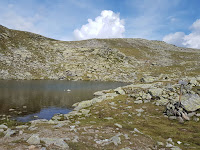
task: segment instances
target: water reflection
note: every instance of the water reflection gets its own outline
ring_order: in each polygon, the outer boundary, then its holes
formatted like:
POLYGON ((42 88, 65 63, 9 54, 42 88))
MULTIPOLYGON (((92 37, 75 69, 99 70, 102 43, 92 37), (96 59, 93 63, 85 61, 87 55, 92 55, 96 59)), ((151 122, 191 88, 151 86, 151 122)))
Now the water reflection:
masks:
POLYGON ((11 80, 7 81, 5 80, 0 80, 0 114, 11 114, 12 116, 17 114, 23 116, 32 114, 39 115, 43 118, 46 118, 56 113, 60 113, 64 112, 65 113, 69 112, 71 107, 74 103, 93 98, 93 93, 99 90, 115 88, 120 86, 127 85, 126 83, 110 82, 78 81, 63 81, 45 80, 23 81, 15 81, 11 80), (70 88, 70 92, 66 91, 70 88), (8 110, 14 108, 14 110, 8 110), (42 113, 47 115, 41 115, 42 113))

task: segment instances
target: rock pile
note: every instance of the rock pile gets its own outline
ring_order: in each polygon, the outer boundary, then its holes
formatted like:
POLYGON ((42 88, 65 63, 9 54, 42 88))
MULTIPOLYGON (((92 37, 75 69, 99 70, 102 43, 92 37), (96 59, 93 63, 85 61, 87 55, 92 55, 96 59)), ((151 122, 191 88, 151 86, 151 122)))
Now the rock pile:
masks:
POLYGON ((185 119, 186 120, 189 121, 190 119, 188 116, 187 110, 185 108, 181 103, 177 102, 173 104, 172 103, 168 103, 166 106, 166 110, 165 108, 164 114, 170 118, 168 119, 174 120, 172 119, 176 119, 181 123, 183 123, 185 119))

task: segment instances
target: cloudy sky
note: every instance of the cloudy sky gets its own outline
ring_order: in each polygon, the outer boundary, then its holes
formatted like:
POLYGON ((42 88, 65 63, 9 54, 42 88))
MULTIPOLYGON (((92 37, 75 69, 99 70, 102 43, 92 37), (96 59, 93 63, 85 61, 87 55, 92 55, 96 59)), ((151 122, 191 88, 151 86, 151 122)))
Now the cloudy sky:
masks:
POLYGON ((200 48, 200 0, 0 0, 0 24, 9 28, 28 31, 41 34, 48 37, 60 40, 80 40, 94 38, 143 38, 151 40, 162 40, 179 46, 196 48, 200 48))

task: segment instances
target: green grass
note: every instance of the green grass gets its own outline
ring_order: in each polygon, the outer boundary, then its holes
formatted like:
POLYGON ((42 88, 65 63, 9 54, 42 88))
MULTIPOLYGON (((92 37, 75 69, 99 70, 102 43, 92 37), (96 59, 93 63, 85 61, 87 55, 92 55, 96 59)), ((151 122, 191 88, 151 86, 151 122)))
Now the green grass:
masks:
MULTIPOLYGON (((107 100, 96 104, 90 108, 92 116, 86 118, 86 119, 81 120, 81 127, 87 126, 91 126, 95 129, 99 127, 105 128, 116 128, 115 123, 120 123, 123 127, 120 131, 122 133, 128 133, 130 137, 133 141, 138 140, 129 133, 136 128, 140 131, 144 133, 144 135, 149 135, 153 140, 153 145, 158 141, 165 143, 167 138, 172 138, 176 145, 183 149, 189 149, 192 147, 196 147, 196 149, 200 149, 200 143, 199 145, 200 137, 200 127, 199 122, 191 121, 183 123, 185 124, 180 124, 177 120, 173 121, 169 120, 163 116, 164 107, 156 106, 151 103, 139 104, 134 104, 130 98, 126 96, 120 96, 112 100, 107 100), (140 117, 131 113, 136 112, 135 109, 138 109, 145 106, 144 111, 140 117), (116 102, 116 109, 111 109, 109 102, 116 102), (123 115, 120 113, 125 112, 133 116, 123 115), (105 120, 104 117, 112 117, 112 120, 105 120), (179 141, 183 142, 183 144, 179 145, 176 142, 179 141), (132 109, 126 109, 127 106, 132 106, 132 109), (97 123, 91 124, 90 122, 94 121, 97 123), (188 143, 190 144, 189 146, 183 145, 188 143), (127 100, 130 101, 127 105, 127 100), (96 112, 100 112, 97 115, 96 112)), ((104 138, 108 138, 112 135, 103 134, 104 138)), ((148 143, 150 139, 146 139, 148 143)), ((79 117, 75 117, 74 120, 75 120, 79 117)), ((126 142, 121 145, 126 145, 126 142)), ((146 138, 149 136, 145 136, 146 138)))

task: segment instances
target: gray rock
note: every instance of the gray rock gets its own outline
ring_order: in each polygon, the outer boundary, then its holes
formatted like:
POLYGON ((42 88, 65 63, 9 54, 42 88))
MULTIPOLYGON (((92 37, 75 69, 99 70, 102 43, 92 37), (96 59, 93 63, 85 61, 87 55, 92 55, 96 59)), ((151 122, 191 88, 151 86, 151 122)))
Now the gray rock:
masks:
POLYGON ((0 133, 4 132, 4 129, 0 129, 0 133))
POLYGON ((172 120, 176 120, 178 118, 175 116, 169 116, 169 119, 172 120))
POLYGON ((187 120, 188 122, 190 119, 187 115, 187 113, 182 112, 181 114, 183 119, 187 120))
POLYGON ((149 93, 153 96, 155 97, 160 96, 162 95, 163 89, 159 88, 152 88, 154 89, 149 89, 149 93))
POLYGON ((163 142, 159 142, 158 140, 157 144, 160 146, 164 146, 164 143, 163 142))
POLYGON ((75 136, 73 140, 71 141, 75 143, 78 142, 79 138, 78 136, 75 136))
POLYGON ((124 90, 120 87, 113 90, 118 94, 123 95, 125 95, 125 94, 124 90))
POLYGON ((174 146, 170 149, 173 150, 183 150, 179 148, 180 147, 174 146))
POLYGON ((136 128, 133 129, 135 130, 131 131, 134 133, 137 133, 144 134, 136 128))
POLYGON ((122 128, 122 125, 121 125, 117 123, 114 124, 114 125, 120 128, 122 128))
POLYGON ((65 139, 59 138, 41 138, 41 139, 46 145, 47 146, 52 145, 52 144, 62 148, 65 149, 69 149, 69 148, 68 144, 63 140, 65 139))
POLYGON ((141 77, 140 81, 146 83, 152 82, 155 81, 155 77, 147 76, 142 78, 141 77))
POLYGON ((105 94, 103 91, 98 91, 93 94, 95 96, 101 96, 105 94))
POLYGON ((200 113, 197 113, 196 116, 199 117, 200 117, 200 113))
POLYGON ((108 120, 112 120, 114 118, 110 117, 105 117, 104 119, 108 120))
POLYGON ((66 124, 62 123, 58 123, 58 124, 52 127, 56 128, 60 128, 64 126, 66 124))
POLYGON ((32 145, 40 144, 40 139, 38 134, 33 134, 26 142, 32 145))
POLYGON ((192 113, 188 113, 188 117, 190 118, 194 116, 196 113, 197 112, 190 112, 192 113))
POLYGON ((164 106, 170 101, 167 99, 161 98, 161 99, 156 101, 156 105, 159 106, 164 106))
POLYGON ((200 119, 198 117, 194 117, 193 119, 195 122, 199 122, 200 119))
POLYGON ((140 104, 144 102, 142 100, 138 100, 133 102, 136 104, 140 104))
POLYGON ((123 148, 119 150, 133 150, 131 148, 127 147, 123 148))
POLYGON ((180 117, 177 117, 178 122, 180 123, 184 123, 184 122, 183 118, 179 116, 180 117))
POLYGON ((194 78, 192 78, 189 83, 193 86, 197 86, 198 85, 198 81, 194 78))
POLYGON ((136 111, 140 113, 145 111, 141 108, 140 109, 136 109, 136 111))
POLYGON ((7 129, 8 127, 6 125, 2 124, 0 125, 0 129, 7 129))
POLYGON ((91 110, 86 109, 82 109, 80 110, 83 115, 87 115, 90 111, 91 110))
POLYGON ((12 130, 8 128, 4 133, 6 135, 3 137, 9 137, 15 134, 17 132, 14 130, 12 130))
POLYGON ((115 144, 113 145, 119 146, 117 145, 121 144, 121 138, 120 137, 116 135, 117 136, 114 136, 111 138, 110 139, 111 142, 115 144))
POLYGON ((200 96, 197 94, 186 94, 182 96, 181 101, 182 105, 184 106, 187 111, 197 111, 195 110, 200 109, 200 96))
POLYGON ((151 101, 149 100, 143 100, 144 103, 149 103, 151 101))
POLYGON ((16 126, 16 129, 21 129, 28 128, 30 126, 24 125, 19 125, 21 126, 16 126))
POLYGON ((149 100, 153 97, 148 93, 146 96, 146 99, 149 100))

